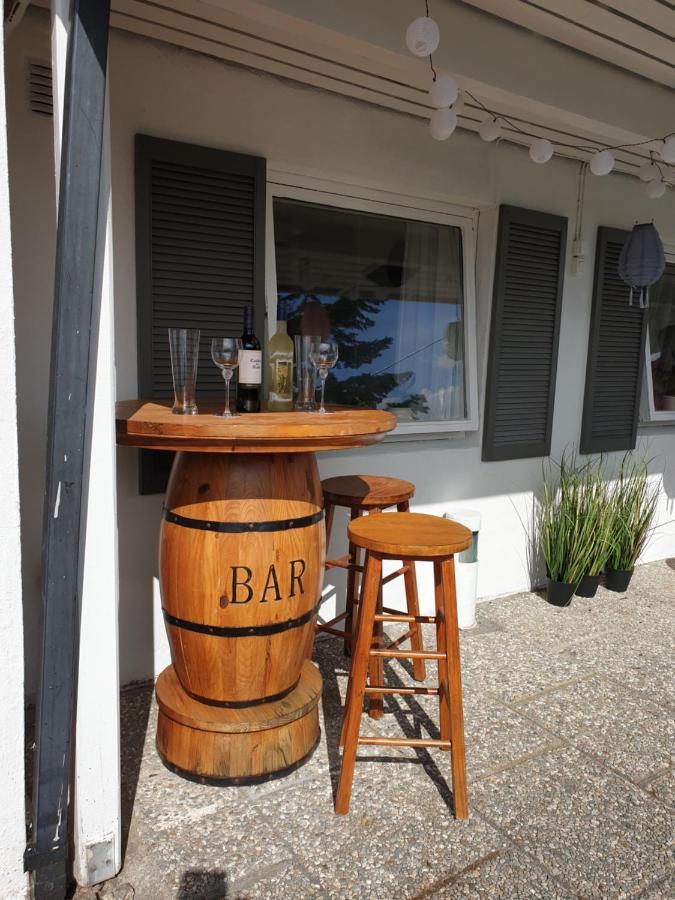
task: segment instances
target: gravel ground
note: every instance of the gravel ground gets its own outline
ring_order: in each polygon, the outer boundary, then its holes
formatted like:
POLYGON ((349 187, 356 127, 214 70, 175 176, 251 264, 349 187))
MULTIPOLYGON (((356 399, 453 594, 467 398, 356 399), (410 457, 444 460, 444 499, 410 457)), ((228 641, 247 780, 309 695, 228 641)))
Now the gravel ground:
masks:
MULTIPOLYGON (((230 898, 506 898, 671 898, 675 895, 672 751, 674 732, 675 682, 673 608, 675 597, 675 561, 640 567, 626 596, 600 590, 592 601, 575 598, 570 609, 553 609, 536 593, 520 594, 479 605, 478 630, 461 634, 470 819, 460 823, 453 819, 448 755, 437 751, 366 747, 359 751, 349 816, 336 817, 332 805, 339 767, 337 739, 347 674, 339 640, 319 639, 314 656, 324 678, 321 744, 307 764, 286 778, 256 787, 220 788, 197 785, 173 775, 160 763, 154 748, 156 709, 148 687, 123 692, 123 809, 126 845, 124 871, 102 889, 79 890, 77 900, 106 896, 122 900, 192 900, 230 898)), ((376 734, 437 734, 437 706, 431 697, 390 697, 381 721, 363 720, 363 729, 376 734)), ((405 664, 394 663, 385 669, 391 682, 410 683, 405 664)), ((434 666, 429 664, 428 684, 434 684, 434 666)))

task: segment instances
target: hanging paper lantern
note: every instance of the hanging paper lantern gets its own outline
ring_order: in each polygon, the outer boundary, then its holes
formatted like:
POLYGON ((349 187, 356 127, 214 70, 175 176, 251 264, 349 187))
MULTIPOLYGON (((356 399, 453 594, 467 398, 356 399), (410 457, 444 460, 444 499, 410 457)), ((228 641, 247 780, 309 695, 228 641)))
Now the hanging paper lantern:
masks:
POLYGON ((541 164, 547 163, 553 157, 554 149, 553 144, 547 139, 540 138, 532 141, 529 151, 530 158, 533 162, 541 164))
POLYGON ((419 17, 412 22, 407 29, 405 39, 408 50, 414 55, 420 57, 425 57, 435 52, 438 47, 440 40, 440 31, 436 22, 431 17, 419 17))
POLYGON ((492 142, 501 137, 501 129, 496 119, 490 119, 484 121, 479 128, 479 134, 482 140, 486 142, 492 142))
POLYGON ((436 108, 443 108, 452 106, 456 102, 458 95, 458 85, 454 78, 446 74, 439 74, 432 84, 429 94, 431 104, 436 108))
POLYGON ((633 301, 633 291, 639 288, 639 299, 641 308, 648 306, 648 288, 660 278, 665 269, 665 257, 663 245, 655 226, 651 223, 635 224, 631 233, 626 239, 621 252, 618 265, 618 273, 622 280, 630 286, 630 306, 633 301))
POLYGON ((448 139, 456 129, 457 125, 457 115, 452 109, 440 109, 434 111, 431 117, 429 127, 430 133, 433 138, 440 141, 448 139))
POLYGON ((595 153, 590 161, 590 171, 597 176, 605 176, 611 172, 615 163, 615 159, 612 153, 608 150, 603 150, 595 153))
POLYGON ((655 180, 648 182, 646 186, 646 194, 651 199, 659 199, 665 194, 666 188, 666 183, 659 179, 655 179, 655 180))

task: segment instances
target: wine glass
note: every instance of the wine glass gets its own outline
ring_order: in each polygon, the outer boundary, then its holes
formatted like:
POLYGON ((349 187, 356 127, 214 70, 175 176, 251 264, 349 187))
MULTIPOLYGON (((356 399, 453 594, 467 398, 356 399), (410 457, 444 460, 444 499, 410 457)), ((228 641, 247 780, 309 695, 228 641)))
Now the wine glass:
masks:
POLYGON ((324 404, 325 383, 329 369, 335 365, 338 359, 338 347, 337 342, 329 338, 313 341, 310 350, 310 359, 315 368, 318 372, 321 382, 320 409, 317 411, 322 414, 327 414, 324 404))
POLYGON ((211 353, 213 361, 221 370, 226 386, 226 405, 222 415, 224 418, 234 417, 230 409, 230 382, 235 369, 239 363, 239 358, 242 348, 242 342, 240 338, 213 338, 211 344, 211 353))

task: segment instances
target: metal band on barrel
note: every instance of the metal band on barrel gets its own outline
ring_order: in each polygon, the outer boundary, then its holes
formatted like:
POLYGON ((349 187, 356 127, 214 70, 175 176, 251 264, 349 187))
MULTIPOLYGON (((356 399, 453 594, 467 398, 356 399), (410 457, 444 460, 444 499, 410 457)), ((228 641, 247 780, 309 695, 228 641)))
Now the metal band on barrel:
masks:
POLYGON ((187 630, 219 637, 235 637, 266 636, 286 631, 304 625, 314 617, 318 611, 321 600, 311 609, 300 617, 266 625, 234 627, 218 626, 205 624, 182 619, 172 615, 163 608, 162 610, 166 623, 187 630))
POLYGON ((281 520, 275 520, 259 522, 230 522, 203 520, 182 516, 163 507, 163 518, 168 522, 184 527, 215 532, 240 533, 271 532, 308 527, 321 521, 324 516, 324 510, 320 509, 315 513, 310 515, 281 520))

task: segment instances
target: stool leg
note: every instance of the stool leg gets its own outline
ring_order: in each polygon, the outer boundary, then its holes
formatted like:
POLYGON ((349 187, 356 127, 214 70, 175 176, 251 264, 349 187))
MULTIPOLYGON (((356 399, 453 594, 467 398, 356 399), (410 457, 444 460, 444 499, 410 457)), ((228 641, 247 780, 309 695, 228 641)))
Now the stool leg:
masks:
MULTIPOLYGON (((384 662, 382 657, 371 657, 369 661, 369 685, 382 685, 384 681, 384 662)), ((369 694, 368 713, 369 717, 377 720, 382 718, 384 714, 384 696, 380 694, 369 694)), ((384 624, 380 621, 374 623, 372 638, 372 649, 384 649, 384 624)), ((383 591, 380 585, 377 600, 377 612, 381 615, 383 606, 383 591)), ((380 514, 382 510, 376 507, 371 510, 369 514, 380 514)))
MULTIPOLYGON (((346 597, 346 610, 345 627, 344 654, 348 656, 351 655, 354 638, 354 617, 353 613, 358 589, 358 582, 357 573, 354 567, 360 563, 360 549, 355 547, 350 541, 348 549, 350 566, 348 570, 346 597), (348 634, 352 637, 351 641, 346 639, 348 634)), ((361 512, 359 507, 351 508, 351 513, 350 517, 352 521, 360 516, 361 512)))
POLYGON ((456 819, 468 819, 468 806, 466 776, 460 652, 456 597, 454 559, 451 557, 434 566, 440 568, 440 574, 442 602, 442 626, 439 630, 439 651, 446 653, 446 659, 439 661, 439 672, 442 664, 445 670, 444 700, 447 707, 446 720, 446 735, 443 734, 443 725, 441 725, 441 738, 451 740, 451 753, 453 796, 456 819))
MULTIPOLYGON (((332 528, 334 508, 333 504, 326 502, 324 506, 325 541, 326 556, 328 553, 332 528)), ((305 658, 311 660, 313 655, 313 649, 315 637, 317 632, 316 623, 316 616, 313 621, 312 627, 309 631, 305 653, 305 658)))
POLYGON ((358 743, 359 723, 363 708, 363 702, 377 599, 381 580, 382 562, 380 557, 366 553, 366 566, 359 613, 359 623, 351 669, 347 703, 344 714, 344 747, 340 774, 337 791, 335 809, 338 814, 348 813, 358 743))
MULTIPOLYGON (((401 562, 408 570, 404 575, 404 582, 408 615, 420 616, 415 564, 413 560, 405 559, 401 562)), ((420 624, 412 622, 410 626, 411 638, 411 647, 413 651, 424 652, 422 633, 420 624)), ((426 677, 426 667, 424 659, 414 659, 413 664, 413 675, 416 681, 424 681, 426 677)), ((402 512, 409 512, 409 502, 405 501, 397 504, 397 511, 402 512)))

